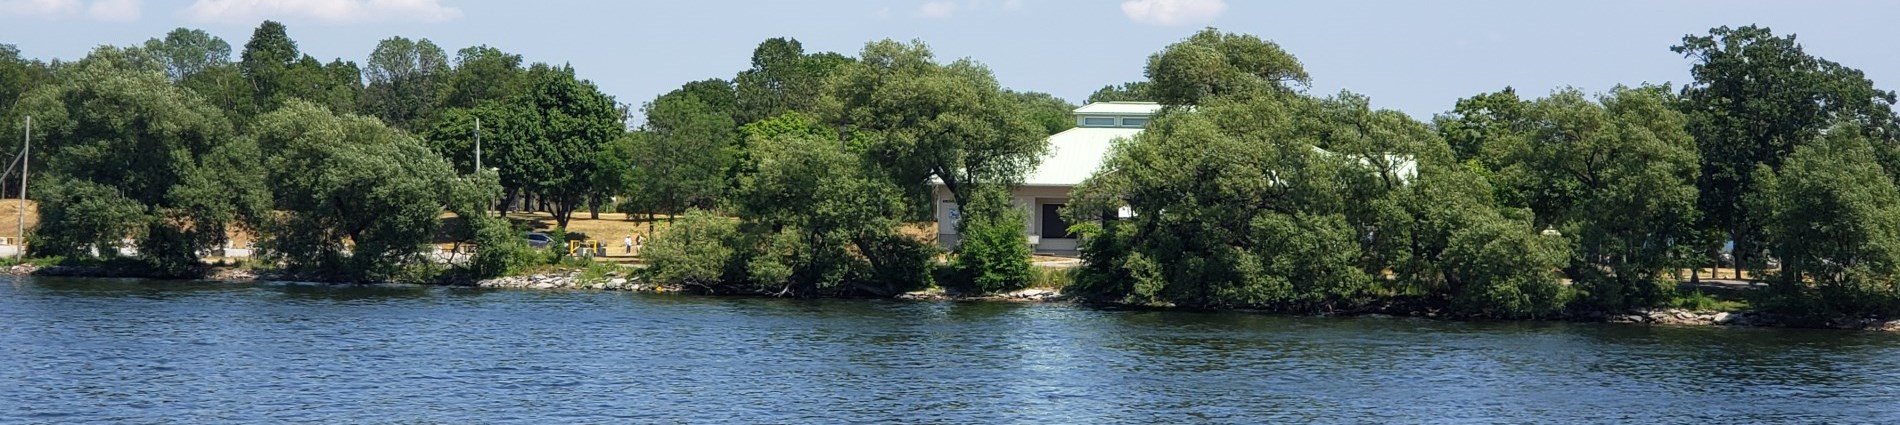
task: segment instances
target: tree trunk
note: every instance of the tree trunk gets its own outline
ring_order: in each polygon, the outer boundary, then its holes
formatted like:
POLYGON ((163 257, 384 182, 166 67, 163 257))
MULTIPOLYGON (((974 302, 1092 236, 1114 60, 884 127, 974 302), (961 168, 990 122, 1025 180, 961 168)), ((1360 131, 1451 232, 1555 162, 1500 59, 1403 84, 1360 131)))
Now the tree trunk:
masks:
POLYGON ((599 220, 599 214, 600 198, 598 195, 588 196, 589 200, 589 205, 590 219, 595 220, 599 220))
POLYGON ((505 194, 499 209, 504 216, 513 210, 513 206, 519 194, 519 188, 510 188, 506 189, 505 194))

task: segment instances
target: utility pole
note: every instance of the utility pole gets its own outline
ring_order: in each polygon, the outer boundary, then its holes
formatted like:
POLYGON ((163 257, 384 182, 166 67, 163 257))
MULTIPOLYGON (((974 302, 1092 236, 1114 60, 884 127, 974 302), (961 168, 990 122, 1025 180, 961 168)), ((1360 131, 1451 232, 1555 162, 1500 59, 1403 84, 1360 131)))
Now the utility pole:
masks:
POLYGON ((18 221, 19 241, 16 245, 16 258, 23 258, 25 251, 24 224, 27 190, 27 164, 30 160, 30 143, 32 124, 32 116, 27 116, 25 120, 25 131, 23 139, 21 189, 18 207, 19 211, 18 221))

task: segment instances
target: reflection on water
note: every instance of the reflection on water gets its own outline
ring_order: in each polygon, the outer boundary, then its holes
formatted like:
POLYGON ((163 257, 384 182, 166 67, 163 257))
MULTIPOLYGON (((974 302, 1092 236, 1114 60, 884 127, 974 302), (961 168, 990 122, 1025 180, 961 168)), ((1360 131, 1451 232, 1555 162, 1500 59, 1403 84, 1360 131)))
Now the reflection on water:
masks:
POLYGON ((1306 423, 1480 422, 1533 423, 1889 423, 1900 421, 1900 336, 1848 331, 1680 328, 1552 323, 1468 323, 1403 319, 1289 317, 1238 313, 1113 311, 1056 305, 691 297, 617 293, 504 291, 408 286, 348 286, 34 278, 0 286, 0 423, 229 422, 571 423, 579 422, 822 423, 1306 423))

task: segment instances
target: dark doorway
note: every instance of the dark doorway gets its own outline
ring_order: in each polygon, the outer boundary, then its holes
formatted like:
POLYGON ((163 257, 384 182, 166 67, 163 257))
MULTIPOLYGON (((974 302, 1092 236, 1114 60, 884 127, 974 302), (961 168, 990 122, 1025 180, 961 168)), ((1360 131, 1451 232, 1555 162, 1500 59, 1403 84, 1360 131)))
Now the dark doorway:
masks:
POLYGON ((1043 204, 1040 211, 1041 227, 1040 235, 1044 238, 1063 239, 1071 239, 1075 238, 1074 234, 1069 232, 1070 225, 1063 219, 1059 213, 1059 211, 1065 204, 1043 204))

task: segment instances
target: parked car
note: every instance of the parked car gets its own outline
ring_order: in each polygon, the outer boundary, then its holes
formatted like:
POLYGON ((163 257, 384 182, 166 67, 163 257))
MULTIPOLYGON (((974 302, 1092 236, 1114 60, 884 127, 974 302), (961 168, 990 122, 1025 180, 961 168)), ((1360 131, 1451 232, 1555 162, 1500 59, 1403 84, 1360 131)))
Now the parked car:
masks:
POLYGON ((552 237, 543 233, 526 233, 525 239, 529 246, 533 248, 539 249, 548 247, 553 241, 552 237))

